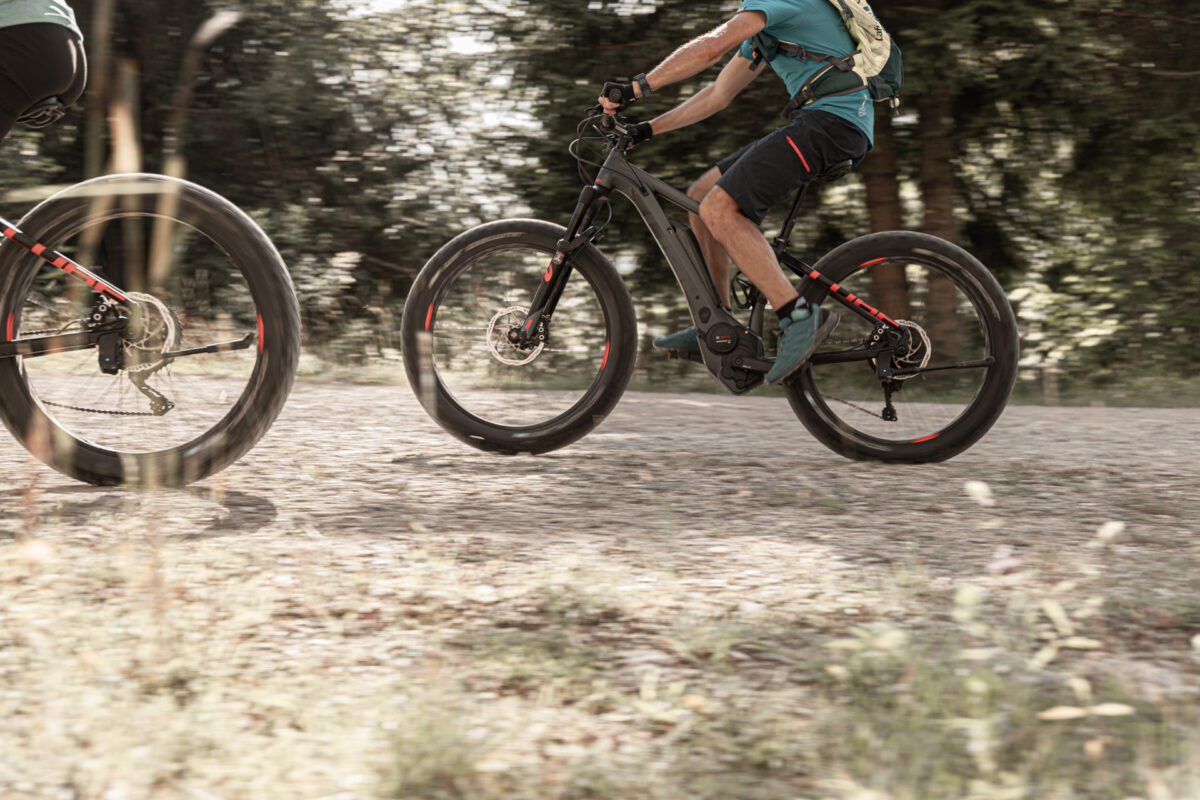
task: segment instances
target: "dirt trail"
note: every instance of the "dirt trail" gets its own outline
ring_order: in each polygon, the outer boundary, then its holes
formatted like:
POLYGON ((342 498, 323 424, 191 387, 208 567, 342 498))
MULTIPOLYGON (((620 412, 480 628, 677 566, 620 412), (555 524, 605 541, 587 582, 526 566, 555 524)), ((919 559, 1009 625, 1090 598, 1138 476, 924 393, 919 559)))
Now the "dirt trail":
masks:
MULTIPOLYGON (((169 535, 251 534, 315 529, 323 535, 370 534, 410 537, 471 534, 536 552, 548 547, 571 547, 579 534, 625 543, 648 559, 693 552, 697 537, 764 536, 795 545, 820 541, 853 563, 913 560, 938 573, 990 559, 996 546, 1008 546, 1039 558, 1090 539, 1101 524, 1114 519, 1129 525, 1124 544, 1150 575, 1200 555, 1200 421, 1194 409, 1123 409, 1012 407, 980 444, 946 464, 900 467, 848 462, 810 439, 781 398, 629 393, 597 431, 573 446, 544 456, 509 458, 480 453, 450 438, 425 415, 404 387, 300 384, 269 435, 242 462, 191 490, 153 494, 170 502, 172 512, 163 531, 169 535), (962 490, 968 479, 989 483, 997 504, 985 510, 962 490), (1005 520, 990 530, 977 527, 988 517, 1005 520)), ((82 532, 91 517, 128 493, 84 487, 34 463, 13 440, 0 441, 0 483, 7 511, 20 512, 17 491, 36 480, 38 511, 82 532)), ((0 531, 17 533, 20 513, 9 513, 0 522, 0 531)))

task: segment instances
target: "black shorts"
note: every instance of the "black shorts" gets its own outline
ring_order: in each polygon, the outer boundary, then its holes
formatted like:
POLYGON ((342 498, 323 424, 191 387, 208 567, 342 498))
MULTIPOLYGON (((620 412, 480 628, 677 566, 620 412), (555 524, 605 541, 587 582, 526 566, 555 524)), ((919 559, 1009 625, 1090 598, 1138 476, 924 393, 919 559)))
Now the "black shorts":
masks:
POLYGON ((86 82, 86 58, 82 43, 70 29, 54 23, 35 23, 0 28, 0 139, 7 135, 20 115, 39 101, 55 96, 68 107, 79 99, 86 82))
POLYGON ((835 115, 823 111, 802 109, 793 113, 789 123, 717 163, 721 176, 716 183, 736 201, 741 212, 756 224, 761 223, 769 208, 785 198, 788 194, 835 164, 849 160, 859 163, 869 150, 870 143, 866 135, 855 125, 835 115))

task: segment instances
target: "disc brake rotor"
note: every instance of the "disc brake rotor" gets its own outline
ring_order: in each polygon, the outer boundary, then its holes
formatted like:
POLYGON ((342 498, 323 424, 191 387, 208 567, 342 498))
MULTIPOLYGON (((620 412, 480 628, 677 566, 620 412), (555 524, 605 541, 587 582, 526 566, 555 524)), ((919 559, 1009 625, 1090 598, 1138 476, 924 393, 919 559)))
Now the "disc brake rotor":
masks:
POLYGON ((522 349, 509 341, 508 335, 510 331, 518 329, 527 317, 527 310, 521 307, 509 307, 498 312, 490 321, 487 332, 487 343, 492 356, 501 363, 510 366, 520 366, 530 363, 540 355, 545 347, 544 342, 540 341, 530 349, 522 349))
POLYGON ((159 355, 179 349, 181 341, 181 325, 178 317, 172 309, 153 295, 135 292, 129 292, 128 297, 139 305, 137 313, 141 316, 137 325, 131 325, 131 332, 126 341, 126 373, 140 373, 139 377, 145 378, 163 368, 168 362, 159 355))
MULTIPOLYGON (((898 370, 919 369, 925 367, 929 362, 931 355, 931 343, 929 337, 921 326, 914 322, 903 320, 895 320, 901 329, 900 339, 898 343, 900 352, 893 356, 893 366, 898 370)), ((906 380, 916 377, 918 373, 895 375, 893 380, 906 380)), ((875 359, 870 359, 870 364, 875 367, 875 359)))

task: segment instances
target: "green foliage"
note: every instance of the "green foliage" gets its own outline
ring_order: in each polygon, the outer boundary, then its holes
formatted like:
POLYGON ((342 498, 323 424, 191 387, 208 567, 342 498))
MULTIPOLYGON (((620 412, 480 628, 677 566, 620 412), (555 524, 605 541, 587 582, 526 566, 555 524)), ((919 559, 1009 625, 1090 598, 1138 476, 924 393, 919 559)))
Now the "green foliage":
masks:
MULTIPOLYGON (((136 77, 131 100, 145 170, 162 170, 172 142, 170 120, 185 120, 177 138, 189 177, 221 192, 252 213, 276 241, 300 287, 309 342, 328 357, 372 358, 393 344, 387 331, 417 270, 452 235, 484 219, 529 215, 566 223, 581 185, 567 147, 603 79, 649 70, 680 44, 730 17, 737 5, 716 0, 497 0, 465 5, 412 0, 393 12, 371 11, 360 2, 324 0, 115 0, 107 66, 94 71, 79 110, 49 132, 14 132, 0 170, 8 217, 36 197, 17 190, 84 178, 86 141, 110 136, 106 119, 125 73, 136 77), (241 20, 203 49, 194 78, 181 93, 183 58, 196 32, 217 10, 233 8, 241 20)), ((903 225, 921 228, 947 191, 955 235, 1009 287, 1021 318, 1027 378, 1055 371, 1085 390, 1161 377, 1186 381, 1199 375, 1200 303, 1200 121, 1193 89, 1200 70, 1191 42, 1200 28, 1196 14, 1166 0, 1150 0, 1134 9, 1116 1, 916 0, 877 9, 905 52, 904 101, 893 125, 896 164, 887 177, 903 204, 903 225), (935 144, 951 167, 934 175, 927 152, 935 144)), ((766 74, 723 112, 697 125, 656 138, 637 152, 636 163, 683 188, 719 159, 776 126, 785 97, 781 81, 766 74)), ((627 273, 643 318, 659 333, 686 317, 674 281, 635 213, 618 199, 604 249, 627 273)), ((857 176, 825 191, 796 232, 797 250, 814 259, 831 246, 868 230, 868 196, 857 176)), ((716 75, 716 67, 633 106, 631 117, 651 118, 692 94, 716 75)), ((94 56, 103 49, 92 33, 100 0, 74 2, 94 56)), ((651 384, 674 371, 675 365, 649 366, 651 384)))

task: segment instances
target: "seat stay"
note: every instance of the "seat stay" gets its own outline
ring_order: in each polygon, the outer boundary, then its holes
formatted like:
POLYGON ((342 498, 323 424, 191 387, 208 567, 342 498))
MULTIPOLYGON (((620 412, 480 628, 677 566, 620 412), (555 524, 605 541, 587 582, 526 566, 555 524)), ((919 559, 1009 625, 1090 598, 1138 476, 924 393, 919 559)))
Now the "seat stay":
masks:
POLYGON ((62 254, 47 247, 20 230, 16 225, 0 217, 0 230, 3 236, 46 262, 85 284, 98 293, 106 295, 113 299, 129 305, 136 305, 124 292, 62 254))

